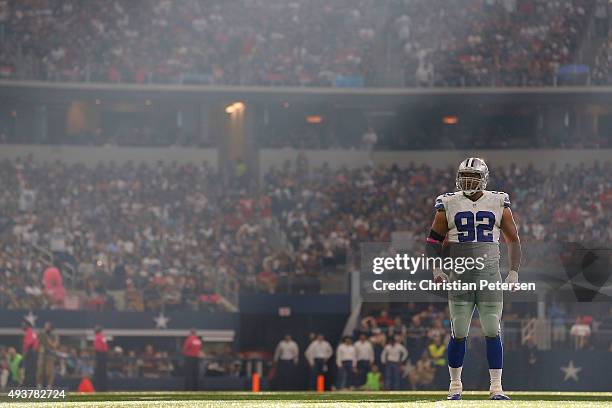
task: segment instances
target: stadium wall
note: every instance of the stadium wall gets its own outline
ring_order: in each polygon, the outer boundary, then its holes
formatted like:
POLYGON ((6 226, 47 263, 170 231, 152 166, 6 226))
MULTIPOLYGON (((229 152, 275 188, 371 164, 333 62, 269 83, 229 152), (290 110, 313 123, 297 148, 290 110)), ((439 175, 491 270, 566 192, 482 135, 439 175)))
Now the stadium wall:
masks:
POLYGON ((330 102, 357 102, 366 103, 379 107, 391 104, 437 100, 464 102, 467 97, 484 103, 497 100, 501 97, 505 100, 545 103, 556 102, 608 102, 612 100, 612 86, 593 86, 469 87, 417 88, 401 87, 306 87, 284 86, 250 86, 159 84, 111 83, 87 82, 56 82, 40 80, 26 80, 0 79, 0 95, 7 97, 17 97, 45 102, 45 96, 55 101, 59 99, 71 100, 76 97, 91 96, 107 97, 112 96, 118 98, 126 96, 151 97, 167 99, 184 99, 201 100, 203 96, 211 100, 244 100, 248 102, 260 102, 305 101, 320 102, 323 98, 330 102))
POLYGON ((240 295, 240 333, 249 333, 249 336, 241 336, 241 349, 268 349, 271 353, 275 350, 269 346, 275 345, 285 334, 290 333, 299 344, 303 351, 308 345, 305 341, 311 333, 315 332, 324 334, 333 345, 340 338, 342 329, 350 312, 350 299, 348 295, 323 295, 305 294, 301 295, 278 294, 274 295, 240 295))
MULTIPOLYGON (((287 161, 295 161, 300 153, 305 155, 312 167, 318 167, 326 163, 333 168, 357 168, 368 164, 383 165, 399 164, 401 166, 426 164, 434 168, 454 167, 467 156, 479 156, 491 163, 493 168, 513 164, 524 166, 531 165, 539 169, 547 169, 554 163, 558 168, 566 165, 575 166, 597 162, 612 162, 612 155, 610 149, 527 149, 505 150, 442 150, 382 151, 370 152, 363 150, 335 149, 325 150, 305 150, 284 148, 282 149, 260 149, 259 154, 260 175, 261 177, 272 167, 280 168, 287 161)), ((13 160, 18 157, 23 158, 30 156, 36 161, 43 162, 59 161, 72 164, 78 163, 93 166, 99 163, 115 162, 120 164, 128 161, 154 163, 158 162, 199 163, 204 161, 216 169, 219 162, 218 149, 208 148, 96 146, 16 145, 8 144, 0 147, 0 160, 13 160)))
POLYGON ((380 151, 370 152, 363 150, 303 150, 287 148, 283 149, 261 149, 259 158, 262 176, 271 167, 281 168, 285 161, 295 161, 300 153, 306 157, 313 168, 326 163, 333 168, 345 167, 350 168, 358 168, 367 164, 384 165, 397 164, 401 166, 426 164, 431 167, 436 168, 456 167, 465 157, 474 156, 481 157, 491 163, 493 168, 513 164, 524 166, 530 165, 539 169, 547 169, 554 163, 558 168, 567 165, 573 167, 598 161, 602 163, 610 162, 612 158, 611 151, 606 149, 530 149, 496 150, 449 150, 427 151, 423 150, 403 151, 380 151))
POLYGON ((138 312, 126 311, 57 310, 34 310, 30 311, 4 310, 0 314, 0 336, 20 336, 23 332, 21 325, 25 318, 33 319, 35 326, 40 327, 45 321, 53 322, 59 335, 72 336, 93 336, 93 329, 95 325, 100 325, 105 328, 105 333, 112 336, 131 337, 144 337, 148 336, 165 337, 185 337, 191 328, 195 328, 205 340, 219 342, 231 342, 238 338, 240 318, 237 313, 209 313, 197 311, 138 312), (161 315, 166 316, 165 325, 159 326, 158 322, 161 315))
POLYGON ((130 161, 135 162, 144 162, 152 164, 159 162, 198 163, 205 161, 213 168, 217 168, 218 158, 218 149, 175 147, 134 147, 112 146, 61 146, 39 145, 3 145, 0 149, 0 160, 13 160, 18 157, 23 158, 30 156, 36 161, 43 162, 59 161, 71 164, 80 163, 91 166, 102 163, 114 162, 120 164, 130 161))
MULTIPOLYGON (((531 365, 527 364, 528 355, 520 355, 520 358, 507 358, 504 367, 504 389, 508 391, 528 390, 533 391, 594 392, 609 392, 610 386, 609 377, 601 374, 607 370, 611 361, 610 352, 578 351, 549 351, 537 353, 537 364, 531 365)), ((183 377, 172 377, 170 378, 113 378, 109 379, 109 388, 115 391, 183 391, 184 383, 183 377)), ((489 389, 488 371, 485 359, 479 357, 485 355, 483 344, 476 350, 472 347, 468 352, 472 358, 467 359, 463 372, 464 387, 468 389, 489 389)), ((249 390, 249 383, 247 379, 230 376, 214 377, 206 376, 199 382, 202 390, 210 391, 249 390)), ((300 363, 293 379, 298 389, 304 389, 307 382, 307 369, 301 356, 300 363)), ((57 379, 56 387, 72 390, 76 389, 79 379, 57 379)), ((262 381, 262 390, 271 390, 265 376, 262 381)), ((329 364, 330 377, 334 375, 335 365, 329 364)), ((407 388, 408 384, 402 379, 402 387, 407 388)))

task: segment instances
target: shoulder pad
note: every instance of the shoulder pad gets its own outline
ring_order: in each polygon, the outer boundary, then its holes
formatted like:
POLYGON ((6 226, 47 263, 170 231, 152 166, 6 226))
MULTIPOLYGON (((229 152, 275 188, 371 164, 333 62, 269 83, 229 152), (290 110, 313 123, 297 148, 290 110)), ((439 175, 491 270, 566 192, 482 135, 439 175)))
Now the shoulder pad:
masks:
POLYGON ((445 210, 445 206, 444 204, 446 200, 450 197, 454 196, 457 193, 453 192, 450 192, 440 195, 436 198, 436 201, 434 206, 436 210, 445 210))
POLYGON ((497 195, 502 201, 502 206, 506 208, 510 208, 511 204, 510 201, 509 196, 507 193, 499 191, 488 191, 493 195, 497 195))

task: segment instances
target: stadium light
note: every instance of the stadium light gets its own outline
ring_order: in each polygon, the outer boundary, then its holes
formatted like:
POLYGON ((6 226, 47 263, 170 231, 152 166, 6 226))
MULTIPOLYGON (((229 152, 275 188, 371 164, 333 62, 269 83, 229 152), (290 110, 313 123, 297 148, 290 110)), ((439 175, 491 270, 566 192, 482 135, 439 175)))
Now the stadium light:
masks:
POLYGON ((443 117, 442 122, 447 125, 453 125, 458 124, 459 120, 458 116, 450 115, 443 117))
POLYGON ((233 114, 241 111, 245 109, 245 104, 242 102, 235 102, 225 107, 225 112, 228 114, 233 114))
POLYGON ((311 116, 307 116, 306 119, 307 123, 312 124, 319 124, 323 122, 323 118, 319 115, 309 115, 311 116))

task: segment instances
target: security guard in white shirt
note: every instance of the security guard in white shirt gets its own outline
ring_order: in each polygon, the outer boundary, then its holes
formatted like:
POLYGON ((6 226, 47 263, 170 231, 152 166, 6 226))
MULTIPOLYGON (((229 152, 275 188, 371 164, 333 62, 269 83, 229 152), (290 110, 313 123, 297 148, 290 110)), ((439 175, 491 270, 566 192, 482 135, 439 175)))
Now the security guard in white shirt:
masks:
POLYGON ((336 362, 338 371, 337 384, 338 389, 352 388, 354 382, 353 375, 356 370, 356 365, 357 361, 356 354, 356 350, 352 342, 352 340, 349 336, 345 336, 342 343, 338 347, 336 353, 336 362))
POLYGON ((318 334, 316 338, 308 347, 305 352, 305 356, 310 368, 310 386, 312 390, 316 389, 316 379, 318 375, 324 375, 327 371, 327 362, 333 354, 333 350, 329 342, 327 342, 322 334, 318 334))
POLYGON ((277 365, 275 379, 275 385, 278 390, 290 390, 295 388, 294 378, 296 377, 296 368, 299 361, 299 348, 296 342, 291 337, 291 335, 286 334, 283 339, 277 345, 274 356, 274 361, 277 365))
POLYGON ((400 390, 401 372, 401 365, 405 362, 408 357, 408 352, 404 346, 400 343, 399 343, 395 337, 390 337, 389 342, 384 348, 381 357, 381 361, 385 366, 384 376, 385 390, 400 390))
POLYGON ((361 386, 365 384, 367 376, 367 374, 370 370, 371 364, 373 364, 375 359, 373 347, 371 343, 368 339, 365 333, 361 333, 358 340, 355 342, 354 346, 356 351, 357 365, 357 372, 356 385, 361 386))

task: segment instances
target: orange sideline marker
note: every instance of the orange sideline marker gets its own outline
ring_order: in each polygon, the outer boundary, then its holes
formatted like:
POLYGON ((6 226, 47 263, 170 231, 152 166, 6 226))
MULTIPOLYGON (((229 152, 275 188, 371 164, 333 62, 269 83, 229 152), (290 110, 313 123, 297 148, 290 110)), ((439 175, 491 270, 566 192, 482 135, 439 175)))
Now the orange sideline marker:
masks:
POLYGON ((252 376, 252 392, 257 393, 255 392, 260 392, 260 376, 258 373, 254 373, 252 376))
POLYGON ((319 375, 317 376, 316 389, 318 393, 323 393, 325 389, 325 379, 323 375, 319 375))

